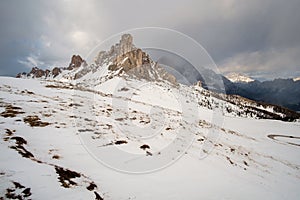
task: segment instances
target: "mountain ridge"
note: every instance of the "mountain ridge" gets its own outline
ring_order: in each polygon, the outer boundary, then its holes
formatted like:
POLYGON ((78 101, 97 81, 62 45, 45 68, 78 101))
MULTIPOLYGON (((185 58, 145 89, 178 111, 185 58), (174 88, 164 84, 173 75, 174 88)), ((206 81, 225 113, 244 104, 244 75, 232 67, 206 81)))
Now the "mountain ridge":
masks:
POLYGON ((246 83, 252 82, 255 80, 250 77, 244 74, 235 72, 231 72, 233 73, 229 73, 225 75, 226 78, 230 80, 230 81, 235 83, 237 82, 241 83, 245 82, 246 83))
MULTIPOLYGON (((48 70, 42 70, 34 67, 29 74, 26 75, 22 74, 17 77, 23 77, 38 78, 68 82, 69 81, 76 81, 75 84, 90 88, 93 87, 97 87, 115 77, 133 78, 139 80, 143 79, 149 81, 160 82, 170 84, 174 86, 178 85, 175 77, 169 73, 158 63, 153 61, 146 52, 134 46, 132 36, 128 34, 124 34, 118 43, 114 45, 107 51, 100 51, 95 58, 95 64, 87 64, 85 60, 78 55, 73 55, 69 66, 65 68, 54 68, 52 71, 48 70)), ((223 77, 223 81, 225 86, 226 92, 230 95, 238 94, 238 95, 247 97, 247 95, 242 93, 245 90, 242 83, 233 83, 225 77, 219 75, 208 69, 203 68, 201 74, 207 76, 201 80, 201 87, 212 91, 210 96, 215 96, 224 101, 228 101, 228 99, 233 99, 229 96, 225 97, 220 94, 213 94, 216 92, 224 92, 221 86, 215 84, 217 80, 223 77)), ((285 120, 289 121, 299 118, 298 115, 286 109, 273 105, 268 105, 273 108, 272 112, 253 107, 269 107, 264 103, 253 104, 250 100, 251 109, 247 111, 253 115, 262 118, 285 120), (272 113, 274 110, 279 111, 280 115, 272 113), (260 112, 263 114, 256 114, 260 112)), ((231 102, 239 105, 239 101, 236 97, 235 102, 231 102)), ((259 84, 256 80, 250 83, 253 84, 259 84)), ((240 108, 244 108, 241 104, 240 108)), ((245 100, 240 101, 245 102, 245 100)))

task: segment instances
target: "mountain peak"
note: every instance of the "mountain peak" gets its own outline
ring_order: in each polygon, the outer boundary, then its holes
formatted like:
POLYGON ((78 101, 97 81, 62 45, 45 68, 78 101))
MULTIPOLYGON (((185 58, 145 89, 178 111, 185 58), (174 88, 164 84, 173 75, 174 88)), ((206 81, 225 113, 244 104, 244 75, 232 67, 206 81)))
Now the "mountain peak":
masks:
POLYGON ((153 61, 148 54, 141 49, 136 47, 133 43, 133 37, 129 34, 125 34, 121 36, 120 42, 113 45, 112 46, 109 51, 100 51, 95 59, 95 64, 98 66, 105 66, 105 63, 108 64, 108 70, 112 72, 120 71, 116 74, 121 75, 127 74, 129 77, 133 77, 139 79, 144 79, 150 81, 165 81, 169 82, 173 84, 177 84, 176 78, 172 75, 165 71, 163 67, 153 61))
POLYGON ((293 80, 294 82, 299 81, 300 81, 300 77, 295 77, 297 78, 293 78, 293 80))
POLYGON ((120 55, 126 54, 126 53, 136 49, 136 48, 133 43, 133 37, 129 34, 123 34, 121 37, 120 41, 114 45, 112 45, 109 51, 100 51, 96 57, 95 57, 94 61, 96 65, 101 65, 106 61, 111 61, 120 55))
POLYGON ((169 82, 173 84, 177 84, 176 78, 172 75, 167 72, 163 67, 153 61, 148 54, 140 49, 135 49, 133 50, 128 52, 124 54, 118 55, 113 61, 111 65, 107 68, 111 71, 115 71, 120 70, 121 74, 123 72, 130 76, 130 77, 134 77, 140 79, 144 79, 150 81, 162 81, 164 80, 169 82))
POLYGON ((134 45, 133 44, 133 37, 129 34, 123 34, 121 37, 120 44, 119 42, 120 46, 120 54, 124 54, 135 49, 134 45))
POLYGON ((127 72, 132 69, 136 67, 139 67, 143 65, 150 64, 150 57, 144 52, 140 49, 134 49, 136 50, 129 51, 123 54, 118 55, 113 62, 113 64, 109 66, 109 69, 112 70, 116 70, 122 67, 125 72, 127 72))
POLYGON ((255 81, 255 80, 248 76, 244 74, 240 73, 239 73, 234 72, 230 73, 224 76, 232 82, 237 83, 237 82, 242 83, 247 83, 255 81))
POLYGON ((73 55, 71 59, 71 63, 70 63, 68 68, 67 69, 67 70, 71 70, 75 68, 79 68, 82 64, 85 65, 87 65, 84 59, 82 59, 80 55, 73 55))

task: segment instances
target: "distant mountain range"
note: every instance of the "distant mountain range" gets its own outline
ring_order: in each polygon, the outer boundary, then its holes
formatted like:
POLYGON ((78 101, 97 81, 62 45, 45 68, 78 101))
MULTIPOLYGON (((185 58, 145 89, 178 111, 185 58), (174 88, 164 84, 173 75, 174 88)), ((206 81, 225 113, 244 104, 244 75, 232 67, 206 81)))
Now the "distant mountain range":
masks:
POLYGON ((255 81, 255 80, 248 76, 240 73, 233 72, 233 73, 226 74, 225 77, 230 80, 230 81, 235 83, 239 82, 243 83, 247 83, 255 81))
POLYGON ((297 77, 292 79, 295 81, 299 81, 300 79, 300 77, 297 77))
MULTIPOLYGON (((257 101, 262 102, 279 105, 290 109, 296 111, 300 111, 300 78, 290 79, 281 79, 281 78, 269 81, 264 81, 262 82, 255 80, 249 82, 245 81, 238 81, 234 82, 223 76, 223 80, 225 88, 227 94, 234 94, 238 95, 257 101)), ((237 78, 234 80, 242 80, 237 78)))
MULTIPOLYGON (((200 68, 196 70, 191 66, 185 65, 188 68, 190 68, 188 73, 193 75, 190 81, 192 83, 197 81, 201 82, 203 88, 220 93, 224 93, 232 95, 237 95, 253 100, 263 103, 279 105, 287 108, 294 111, 300 111, 300 78, 288 79, 279 79, 264 81, 259 81, 240 73, 232 73, 228 75, 222 75, 218 74, 212 70, 204 68, 200 68), (217 82, 222 82, 214 80, 223 79, 224 85, 213 85, 217 82)), ((181 70, 180 66, 173 65, 176 71, 180 71, 181 70)))

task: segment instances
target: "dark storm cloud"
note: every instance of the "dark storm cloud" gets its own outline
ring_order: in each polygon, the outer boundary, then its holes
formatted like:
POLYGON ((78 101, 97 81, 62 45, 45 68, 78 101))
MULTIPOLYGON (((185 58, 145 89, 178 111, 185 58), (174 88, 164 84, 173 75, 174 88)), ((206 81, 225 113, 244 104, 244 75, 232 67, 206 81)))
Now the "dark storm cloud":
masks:
POLYGON ((290 77, 288 76, 299 75, 300 63, 299 52, 300 54, 300 27, 298 22, 300 19, 300 13, 297 11, 300 7, 300 1, 281 1, 277 0, 255 1, 227 1, 227 6, 214 7, 216 8, 213 16, 209 16, 201 21, 193 21, 187 24, 180 25, 181 29, 190 32, 191 36, 197 39, 201 44, 205 46, 219 66, 221 71, 226 72, 236 71, 251 74, 259 73, 264 74, 270 78, 281 76, 290 77))
POLYGON ((262 74, 266 77, 271 78, 278 76, 286 76, 299 75, 300 61, 300 28, 299 24, 300 16, 300 0, 267 0, 263 1, 255 0, 248 1, 232 0, 200 0, 176 1, 172 0, 164 1, 147 1, 135 0, 124 3, 115 0, 105 1, 90 0, 86 1, 72 1, 68 0, 56 1, 11 1, 0 1, 0 21, 1 25, 0 34, 0 75, 14 75, 18 72, 25 71, 36 65, 40 67, 66 66, 72 54, 86 55, 96 44, 113 34, 132 28, 147 26, 154 26, 170 28, 180 31, 192 37, 205 47, 216 62, 222 72, 238 71, 258 76, 262 74))

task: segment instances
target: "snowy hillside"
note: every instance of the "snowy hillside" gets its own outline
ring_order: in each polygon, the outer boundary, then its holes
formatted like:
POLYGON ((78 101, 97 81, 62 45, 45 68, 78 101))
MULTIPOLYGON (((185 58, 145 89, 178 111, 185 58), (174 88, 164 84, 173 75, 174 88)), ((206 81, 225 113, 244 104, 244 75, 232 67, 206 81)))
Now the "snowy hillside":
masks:
POLYGON ((232 72, 234 73, 230 73, 225 76, 228 79, 232 82, 236 83, 238 82, 243 83, 247 83, 252 82, 255 80, 243 74, 239 73, 232 72))
MULTIPOLYGON (((125 123, 133 123, 142 127, 150 123, 159 125, 159 117, 151 119, 147 111, 152 104, 160 104, 159 99, 151 99, 153 93, 161 95, 165 102, 170 97, 162 90, 141 90, 149 94, 138 95, 130 103, 129 112, 113 111, 112 99, 117 97, 121 101, 127 101, 126 98, 110 96, 110 91, 95 92, 91 90, 87 91, 67 84, 35 80, 29 80, 1 77, 1 84, 1 153, 1 195, 26 195, 21 191, 30 187, 30 199, 92 199, 96 197, 95 192, 105 199, 241 199, 255 199, 267 197, 271 199, 297 199, 299 195, 299 135, 300 125, 296 122, 286 122, 233 117, 224 117, 223 125, 210 124, 212 111, 200 105, 198 115, 192 115, 193 124, 181 121, 181 112, 177 104, 162 104, 158 107, 165 116, 166 121, 161 128, 160 134, 148 138, 140 131, 133 137, 120 133, 118 126, 129 129, 125 123), (90 151, 103 156, 104 163, 109 163, 113 167, 130 170, 143 163, 150 163, 161 159, 162 167, 181 156, 179 160, 166 168, 150 173, 138 175, 118 172, 97 161, 90 151), (205 150, 203 146, 207 141, 207 136, 212 129, 219 133, 210 154, 203 159, 199 159, 205 150), (186 149, 181 147, 180 137, 185 137, 177 131, 184 126, 192 135, 191 146, 188 145, 186 149), (110 154, 116 147, 135 156, 136 158, 124 157, 120 154, 112 155, 112 160, 108 159, 110 154), (177 150, 170 155, 163 148, 173 142, 177 150), (19 188, 14 183, 21 183, 25 188, 19 188), (90 95, 95 96, 91 103, 90 95), (114 166, 115 161, 120 162, 114 166)), ((134 90, 136 83, 128 81, 127 89, 134 90)), ((142 168, 141 170, 157 169, 159 165, 142 168)))
POLYGON ((300 195, 300 139, 300 127, 299 114, 280 107, 256 102, 233 95, 218 94, 202 88, 200 83, 190 86, 180 84, 157 63, 153 62, 148 55, 131 45, 132 39, 128 35, 108 51, 100 52, 95 64, 85 65, 81 58, 74 58, 78 64, 70 65, 70 69, 61 69, 54 77, 52 72, 34 71, 29 77, 23 74, 18 78, 0 77, 0 129, 1 133, 0 150, 0 199, 97 199, 114 200, 187 199, 191 200, 208 199, 298 199, 300 195))

